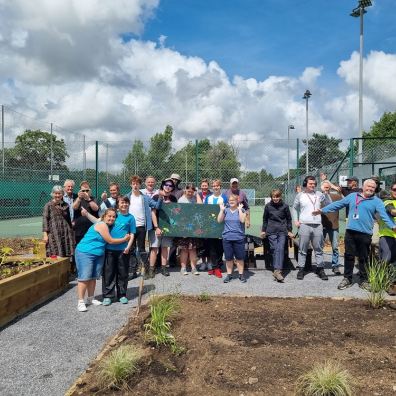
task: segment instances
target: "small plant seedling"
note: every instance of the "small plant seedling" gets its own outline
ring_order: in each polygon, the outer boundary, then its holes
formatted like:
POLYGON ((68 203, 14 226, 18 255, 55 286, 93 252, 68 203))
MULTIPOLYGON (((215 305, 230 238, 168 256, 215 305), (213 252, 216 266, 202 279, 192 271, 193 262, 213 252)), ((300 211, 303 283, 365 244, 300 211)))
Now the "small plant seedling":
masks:
POLYGON ((198 296, 198 300, 201 302, 207 303, 207 302, 211 301, 211 297, 209 293, 205 291, 203 292, 198 296))
POLYGON ((351 396, 353 391, 352 388, 352 378, 346 370, 343 370, 339 364, 331 361, 328 361, 323 364, 319 364, 313 367, 313 369, 298 378, 295 391, 297 396, 351 396))
POLYGON ((143 354, 142 350, 132 345, 122 345, 110 353, 102 362, 99 369, 99 378, 101 385, 105 388, 113 388, 122 389, 136 372, 137 373, 139 360, 142 358, 143 354))
POLYGON ((2 265, 5 261, 7 257, 11 255, 14 251, 12 248, 8 247, 2 247, 0 251, 0 265, 2 265))

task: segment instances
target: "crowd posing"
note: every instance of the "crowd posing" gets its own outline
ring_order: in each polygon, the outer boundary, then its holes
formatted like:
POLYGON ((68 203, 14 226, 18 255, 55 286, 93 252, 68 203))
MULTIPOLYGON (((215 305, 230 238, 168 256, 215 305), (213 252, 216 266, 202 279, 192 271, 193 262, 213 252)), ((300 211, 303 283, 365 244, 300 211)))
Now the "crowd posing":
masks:
MULTIPOLYGON (((81 182, 78 193, 74 193, 75 182, 67 179, 62 186, 54 186, 52 190, 52 200, 45 205, 43 215, 43 238, 46 243, 47 256, 71 257, 71 269, 77 276, 78 311, 85 312, 88 305, 110 305, 116 301, 124 304, 128 303, 127 292, 128 280, 138 277, 142 263, 149 262, 144 277, 150 279, 156 276, 158 265, 163 276, 169 276, 169 262, 180 261, 180 275, 198 275, 204 271, 218 278, 223 278, 222 268, 224 257, 226 273, 222 282, 227 283, 233 280, 234 264, 237 269, 239 282, 245 283, 244 267, 245 253, 245 228, 250 227, 250 212, 247 196, 239 187, 239 181, 235 178, 230 179, 230 188, 222 192, 220 179, 213 180, 209 189, 210 180, 202 179, 199 190, 192 184, 186 183, 184 189, 180 187, 181 179, 177 173, 162 181, 157 190, 155 177, 148 176, 142 189, 142 178, 133 175, 130 179, 131 192, 122 197, 118 183, 111 183, 108 192, 103 192, 99 203, 93 196, 89 183, 85 181, 81 182), (217 221, 224 224, 222 238, 175 238, 163 235, 159 222, 159 211, 163 204, 175 203, 219 205, 217 221), (101 278, 102 283, 103 302, 94 297, 96 281, 101 278)), ((316 262, 316 273, 320 279, 327 280, 328 276, 324 269, 323 249, 325 237, 329 237, 332 248, 332 272, 336 275, 342 275, 339 263, 339 211, 345 207, 347 212, 347 223, 344 240, 345 250, 345 264, 343 278, 337 288, 341 290, 352 286, 355 256, 358 260, 360 288, 369 288, 367 280, 367 267, 375 223, 379 225, 379 253, 381 259, 393 265, 396 258, 396 183, 391 186, 390 195, 385 197, 376 179, 367 179, 360 190, 356 177, 347 178, 348 187, 337 187, 321 175, 321 189, 317 189, 315 176, 307 176, 296 196, 291 210, 282 199, 282 192, 278 189, 272 190, 270 203, 265 204, 261 236, 268 239, 272 258, 274 280, 284 282, 285 251, 289 239, 294 238, 293 223, 298 232, 298 266, 297 279, 304 280, 308 250, 312 247, 316 262)))

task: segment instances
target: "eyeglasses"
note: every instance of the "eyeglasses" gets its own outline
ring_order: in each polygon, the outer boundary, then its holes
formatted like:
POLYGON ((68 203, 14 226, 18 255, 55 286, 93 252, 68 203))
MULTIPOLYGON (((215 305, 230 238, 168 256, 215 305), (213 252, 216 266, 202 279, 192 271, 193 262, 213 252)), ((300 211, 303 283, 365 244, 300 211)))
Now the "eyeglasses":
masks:
POLYGON ((165 187, 168 187, 173 188, 173 185, 171 184, 164 184, 165 187))
POLYGON ((80 190, 83 192, 89 192, 91 190, 88 189, 84 189, 86 190, 80 190))

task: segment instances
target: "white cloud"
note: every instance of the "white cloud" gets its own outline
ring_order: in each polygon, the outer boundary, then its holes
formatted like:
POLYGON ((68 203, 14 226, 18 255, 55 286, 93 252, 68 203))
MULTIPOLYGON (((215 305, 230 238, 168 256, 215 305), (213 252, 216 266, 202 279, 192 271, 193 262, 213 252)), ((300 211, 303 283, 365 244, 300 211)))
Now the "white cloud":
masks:
MULTIPOLYGON (((357 136, 357 99, 358 53, 353 53, 350 59, 341 62, 338 74, 344 87, 336 99, 323 88, 319 88, 323 68, 307 66, 300 76, 269 76, 262 81, 235 76, 230 78, 216 61, 207 63, 199 57, 186 56, 165 46, 167 37, 161 35, 157 43, 133 39, 126 43, 119 36, 126 32, 141 33, 144 23, 154 12, 160 0, 114 0, 110 2, 95 0, 57 2, 41 0, 34 2, 0 0, 0 10, 6 22, 0 26, 0 74, 3 78, 0 85, 5 104, 46 123, 53 122, 90 140, 100 140, 130 142, 136 138, 147 140, 156 132, 161 132, 168 123, 175 129, 175 148, 190 140, 205 138, 237 141, 243 165, 247 167, 264 168, 276 173, 284 170, 287 159, 287 126, 293 123, 291 151, 295 156, 295 137, 305 138, 305 104, 300 95, 309 87, 313 94, 309 107, 310 133, 321 132, 344 138, 357 136)), ((372 51, 365 59, 365 127, 369 126, 385 109, 394 111, 396 100, 396 55, 372 51)), ((121 151, 115 157, 119 164, 129 145, 111 143, 121 151)), ((58 130, 67 141, 69 135, 64 131, 58 130)), ((90 144, 89 159, 94 151, 90 144)))

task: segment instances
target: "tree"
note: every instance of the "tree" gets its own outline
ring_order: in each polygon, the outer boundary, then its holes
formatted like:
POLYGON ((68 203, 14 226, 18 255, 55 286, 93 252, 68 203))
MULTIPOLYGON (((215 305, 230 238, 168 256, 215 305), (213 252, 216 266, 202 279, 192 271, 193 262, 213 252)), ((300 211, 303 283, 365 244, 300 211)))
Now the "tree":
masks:
MULTIPOLYGON (((144 172, 146 165, 146 157, 147 157, 142 140, 135 140, 133 144, 132 148, 122 162, 124 166, 124 171, 129 175, 139 174, 143 170, 144 172)), ((147 176, 146 174, 142 176, 147 176)))
MULTIPOLYGON (((341 160, 345 156, 344 152, 339 149, 339 145, 342 141, 342 139, 337 139, 333 137, 328 137, 327 135, 314 133, 312 138, 309 141, 309 171, 312 171, 316 169, 321 169, 328 165, 329 165, 341 160)), ((300 158, 300 168, 305 170, 306 166, 306 152, 300 158)))
POLYGON ((26 130, 23 134, 16 136, 15 145, 8 154, 8 158, 7 165, 11 167, 17 167, 33 169, 51 169, 51 148, 52 150, 52 166, 54 170, 66 170, 67 168, 65 164, 66 158, 69 157, 64 140, 62 139, 58 140, 56 136, 53 134, 39 130, 26 130))

